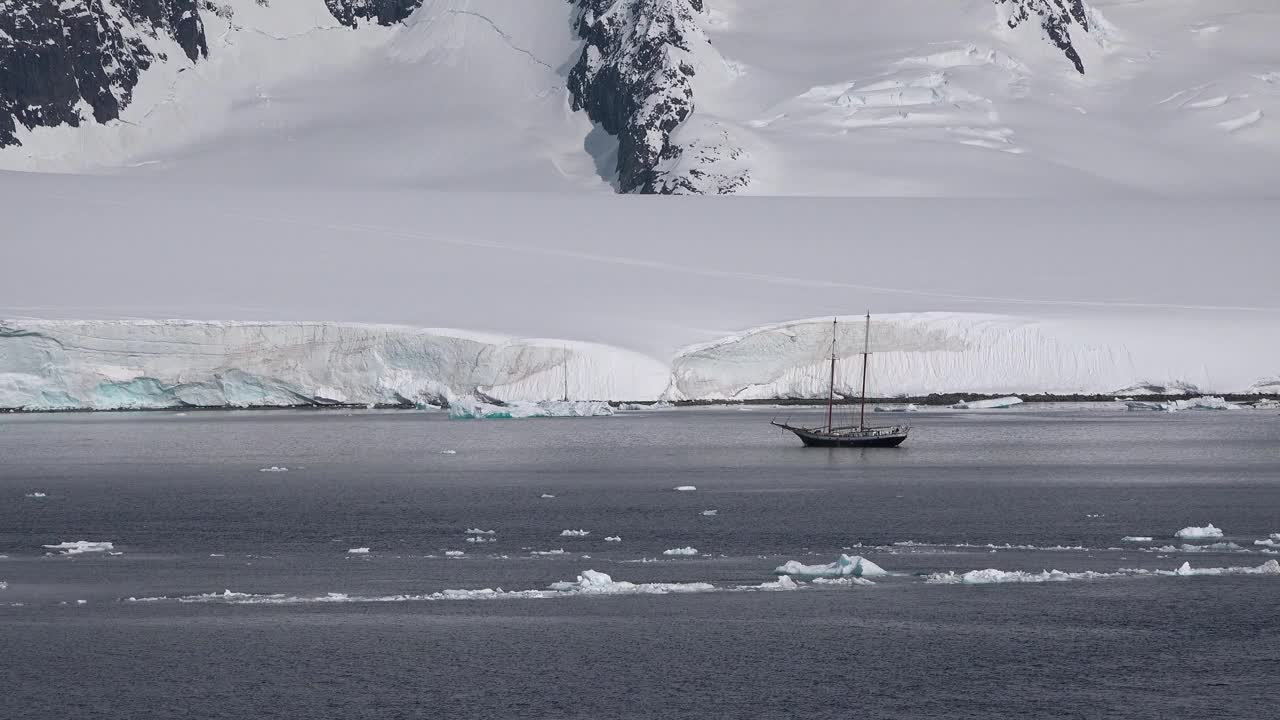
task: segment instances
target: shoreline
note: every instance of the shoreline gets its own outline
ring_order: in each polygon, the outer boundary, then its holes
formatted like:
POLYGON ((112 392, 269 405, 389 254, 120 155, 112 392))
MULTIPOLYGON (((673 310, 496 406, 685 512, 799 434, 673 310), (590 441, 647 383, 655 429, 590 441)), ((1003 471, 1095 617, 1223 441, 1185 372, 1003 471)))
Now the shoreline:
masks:
MULTIPOLYGON (((1220 397, 1229 402, 1242 403, 1264 400, 1280 400, 1280 393, 1192 393, 1157 395, 1130 395, 1120 399, 1114 394, 935 393, 922 396, 879 398, 866 398, 867 405, 899 405, 912 404, 928 408, 948 408, 957 403, 1017 396, 1026 404, 1075 403, 1114 403, 1121 399, 1145 402, 1167 402, 1203 397, 1220 397)), ((251 405, 237 406, 219 405, 211 406, 179 405, 160 407, 118 408, 64 408, 50 409, 0 408, 0 414, 57 414, 147 412, 294 411, 367 410, 420 410, 433 409, 409 403, 354 404, 350 403, 300 403, 295 405, 251 405)), ((767 398, 739 400, 687 400, 671 401, 655 400, 633 401, 617 400, 601 401, 616 409, 628 406, 697 407, 782 406, 825 406, 826 398, 767 398)), ((838 406, 856 406, 861 401, 857 398, 837 397, 833 403, 838 406)))

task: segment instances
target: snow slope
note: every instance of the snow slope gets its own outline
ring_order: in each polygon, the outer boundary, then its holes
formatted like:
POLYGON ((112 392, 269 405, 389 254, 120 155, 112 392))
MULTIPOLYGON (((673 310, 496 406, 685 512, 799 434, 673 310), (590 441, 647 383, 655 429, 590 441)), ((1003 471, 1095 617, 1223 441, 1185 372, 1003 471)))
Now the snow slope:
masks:
POLYGON ((0 169, 123 173, 184 181, 448 189, 737 193, 794 195, 1052 197, 1072 195, 1274 196, 1280 157, 1280 51, 1280 8, 1253 0, 955 0, 765 2, 748 0, 427 0, 401 23, 342 27, 321 0, 219 0, 230 13, 201 12, 209 55, 192 60, 171 41, 146 41, 167 58, 144 71, 118 121, 17 131, 21 145, 0 149, 0 169), (1064 25, 1053 31, 1040 13, 1056 7, 1064 25))

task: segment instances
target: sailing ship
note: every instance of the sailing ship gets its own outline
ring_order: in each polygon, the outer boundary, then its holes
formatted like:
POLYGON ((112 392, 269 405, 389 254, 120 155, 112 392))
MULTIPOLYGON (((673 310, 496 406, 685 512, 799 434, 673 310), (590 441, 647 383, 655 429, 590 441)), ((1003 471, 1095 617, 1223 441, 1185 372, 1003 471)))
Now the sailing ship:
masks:
POLYGON ((869 349, 870 313, 866 317, 862 370, 861 396, 858 425, 836 426, 834 422, 834 389, 837 354, 837 320, 833 318, 829 384, 825 425, 814 427, 793 426, 786 422, 771 421, 771 424, 793 433, 808 447, 896 447, 907 439, 910 428, 905 425, 881 426, 866 426, 865 421, 866 391, 869 349))

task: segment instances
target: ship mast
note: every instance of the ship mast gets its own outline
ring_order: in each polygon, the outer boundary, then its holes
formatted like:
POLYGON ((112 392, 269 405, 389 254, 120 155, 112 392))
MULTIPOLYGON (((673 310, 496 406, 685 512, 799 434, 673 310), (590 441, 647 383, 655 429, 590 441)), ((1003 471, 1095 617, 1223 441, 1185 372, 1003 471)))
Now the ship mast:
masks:
POLYGON ((837 318, 833 318, 832 342, 831 349, 830 366, 829 387, 827 411, 827 429, 828 433, 833 432, 833 411, 834 389, 834 379, 836 363, 837 318))
POLYGON ((860 406, 859 427, 860 430, 865 430, 865 415, 866 393, 867 374, 869 351, 869 336, 870 316, 868 311, 866 318, 866 322, 864 334, 864 344, 862 377, 861 400, 860 406))

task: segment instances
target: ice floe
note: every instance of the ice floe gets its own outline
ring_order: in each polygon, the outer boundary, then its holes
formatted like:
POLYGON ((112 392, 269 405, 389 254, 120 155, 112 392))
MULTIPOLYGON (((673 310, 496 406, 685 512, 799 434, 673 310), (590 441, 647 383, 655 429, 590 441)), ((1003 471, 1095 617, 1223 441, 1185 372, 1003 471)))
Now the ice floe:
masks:
POLYGON ((848 576, 843 577, 818 577, 812 578, 811 582, 816 585, 848 586, 859 585, 875 585, 874 582, 860 577, 848 576))
POLYGON ((718 510, 712 509, 704 510, 699 515, 706 516, 715 516, 718 514, 718 510))
POLYGON ((8 588, 8 582, 6 581, 0 581, 0 590, 4 590, 8 588))
POLYGON ((1280 533, 1273 533, 1267 538, 1253 541, 1253 544, 1257 546, 1280 547, 1280 533))
POLYGON ((43 545, 44 548, 52 550, 60 550, 62 555, 75 555, 87 553, 107 552, 114 549, 113 542, 92 541, 78 540, 80 541, 67 542, 51 545, 43 545))
POLYGON ((590 531, 580 529, 576 530, 568 529, 564 529, 560 534, 561 537, 585 537, 590 535, 590 531))
POLYGON ((983 409, 993 409, 1006 408, 1021 404, 1024 402, 1021 398, 1014 396, 1008 396, 1006 397, 959 402, 950 406, 954 409, 964 409, 968 410, 983 409))
POLYGON ((605 539, 606 542, 621 542, 622 538, 619 536, 607 536, 605 539))
POLYGON ((370 547, 355 547, 347 550, 347 554, 370 554, 370 547))
POLYGON ((919 408, 916 404, 907 403, 909 404, 887 405, 878 405, 873 408, 873 412, 889 412, 894 413, 913 412, 917 412, 919 408))
POLYGON ((553 549, 544 551, 530 551, 531 555, 539 556, 558 555, 563 555, 567 552, 562 548, 553 549))
POLYGON ((454 455, 458 454, 458 450, 447 449, 438 451, 438 454, 447 455, 454 455))
POLYGON ((678 486, 674 488, 675 491, 686 492, 696 491, 697 490, 696 486, 688 485, 678 486))
POLYGON ((486 543, 492 543, 498 540, 494 537, 482 536, 470 536, 466 538, 466 542, 475 544, 486 543))
POLYGON ((272 466, 259 469, 259 472, 288 472, 289 469, 285 466, 272 466))
POLYGON ((444 553, 446 557, 460 557, 465 556, 465 552, 458 550, 449 550, 444 553))
POLYGON ((1150 542, 1154 540, 1154 538, 1150 536, 1126 536, 1122 538, 1122 541, 1127 542, 1150 542))
POLYGON ((874 563, 861 556, 851 556, 843 554, 834 562, 823 565, 805 565, 793 559, 774 569, 775 574, 804 578, 853 576, 854 577, 871 577, 887 575, 886 571, 874 563))
POLYGON ((32 492, 24 495, 24 497, 29 498, 46 498, 47 494, 43 492, 32 492))
POLYGON ((1206 539, 1219 538, 1223 537, 1223 531, 1211 524, 1201 527, 1189 526, 1183 528, 1174 535, 1181 539, 1206 539))
POLYGON ((574 582, 554 582, 550 587, 554 591, 593 595, 610 594, 655 594, 705 592, 716 590, 712 584, 700 582, 688 583, 643 583, 639 584, 623 581, 615 581, 607 574, 591 570, 584 570, 574 582))
POLYGON ((556 496, 552 494, 543 493, 540 496, 541 499, 554 499, 556 496))
POLYGON ((992 568, 959 573, 952 571, 927 575, 924 580, 928 583, 943 584, 983 584, 1060 582, 1078 580, 1093 580, 1126 577, 1157 576, 1183 577, 1190 576, 1257 575, 1280 575, 1280 561, 1271 560, 1254 567, 1240 567, 1192 568, 1188 561, 1175 570, 1121 568, 1114 572, 1083 571, 1079 572, 1068 572, 1053 570, 1036 572, 1016 571, 1004 571, 992 568))
POLYGON ((681 548, 676 548, 664 550, 662 555, 669 556, 694 556, 698 554, 698 549, 691 547, 683 547, 681 548))
POLYGON ((464 534, 471 535, 480 535, 491 536, 496 535, 496 530, 485 530, 478 528, 469 528, 464 531, 464 534))
POLYGON ((795 581, 786 575, 781 575, 775 581, 762 583, 757 585, 741 586, 737 586, 737 590, 770 591, 786 591, 799 589, 800 585, 795 581))

